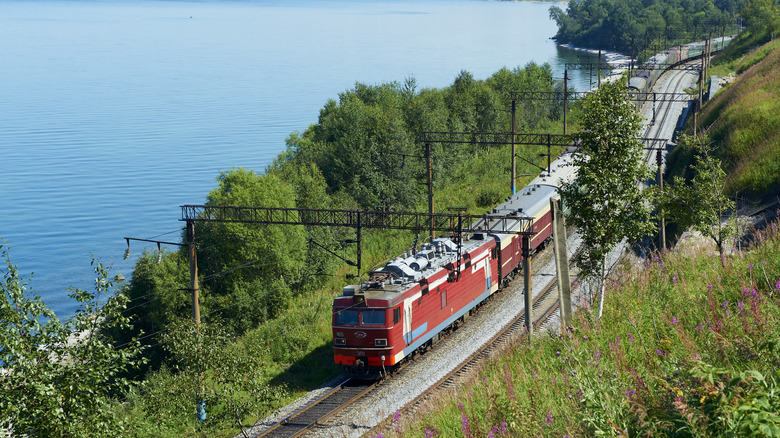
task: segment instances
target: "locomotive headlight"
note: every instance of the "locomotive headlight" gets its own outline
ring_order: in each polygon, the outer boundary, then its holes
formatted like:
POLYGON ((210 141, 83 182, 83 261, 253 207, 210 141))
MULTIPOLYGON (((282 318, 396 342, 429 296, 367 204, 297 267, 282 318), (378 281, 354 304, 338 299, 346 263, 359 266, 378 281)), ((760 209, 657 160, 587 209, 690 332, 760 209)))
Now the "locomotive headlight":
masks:
POLYGON ((346 339, 344 338, 335 338, 334 341, 334 345, 337 345, 342 346, 346 345, 346 339))
POLYGON ((375 346, 383 347, 387 346, 387 339, 375 339, 375 346))

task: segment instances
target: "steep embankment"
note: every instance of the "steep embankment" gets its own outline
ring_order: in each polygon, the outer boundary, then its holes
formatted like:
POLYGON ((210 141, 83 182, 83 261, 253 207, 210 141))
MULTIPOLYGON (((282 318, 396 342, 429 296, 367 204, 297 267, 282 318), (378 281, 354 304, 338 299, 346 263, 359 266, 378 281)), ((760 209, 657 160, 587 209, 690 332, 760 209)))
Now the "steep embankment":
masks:
POLYGON ((700 131, 706 132, 717 146, 719 155, 729 171, 728 188, 733 192, 748 190, 758 194, 774 191, 780 184, 780 40, 776 40, 743 57, 736 68, 737 80, 720 92, 704 106, 698 123, 700 131))

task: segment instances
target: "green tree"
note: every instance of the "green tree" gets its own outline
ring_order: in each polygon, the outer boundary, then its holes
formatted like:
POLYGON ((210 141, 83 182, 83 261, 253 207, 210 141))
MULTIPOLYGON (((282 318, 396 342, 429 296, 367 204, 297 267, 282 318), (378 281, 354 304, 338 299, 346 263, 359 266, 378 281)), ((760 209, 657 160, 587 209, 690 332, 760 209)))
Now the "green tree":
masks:
POLYGON ((579 169, 573 181, 563 184, 560 191, 564 203, 570 210, 568 222, 576 226, 582 236, 583 248, 576 259, 577 265, 586 276, 599 282, 600 290, 598 316, 602 314, 605 280, 608 275, 606 256, 622 239, 637 240, 650 233, 653 226, 649 219, 651 211, 639 184, 652 174, 644 161, 643 146, 639 139, 640 119, 626 95, 625 81, 603 84, 601 89, 585 98, 583 104, 583 126, 589 127, 580 134, 581 143, 571 163, 579 169))
POLYGON ((663 203, 671 218, 684 229, 692 228, 713 240, 718 250, 722 265, 725 265, 725 245, 728 239, 734 235, 735 229, 732 223, 724 220, 724 216, 728 213, 734 211, 735 205, 725 191, 726 174, 719 160, 714 156, 712 147, 707 136, 694 136, 682 135, 680 142, 681 147, 692 150, 695 154, 695 163, 691 166, 692 176, 689 184, 683 177, 676 176, 667 187, 663 196, 663 203))
POLYGON ((268 351, 238 351, 235 347, 235 336, 219 321, 199 326, 192 321, 187 319, 175 321, 160 339, 161 344, 170 354, 172 371, 178 374, 177 385, 173 394, 182 404, 190 403, 188 419, 190 423, 196 423, 196 399, 204 402, 207 424, 232 423, 247 437, 244 427, 244 420, 250 414, 255 416, 263 414, 275 401, 285 394, 284 386, 273 390, 267 385, 264 373, 264 357, 268 357, 268 351))
POLYGON ((421 190, 409 189, 416 186, 415 173, 402 170, 401 154, 421 155, 418 150, 409 151, 416 141, 410 136, 405 123, 403 108, 408 91, 402 90, 399 84, 393 83, 374 86, 357 83, 355 88, 340 94, 338 102, 331 99, 321 111, 318 124, 313 126, 311 139, 321 153, 316 155, 318 165, 332 193, 344 191, 363 209, 380 209, 388 207, 402 208, 412 206, 421 190))
POLYGON ((136 336, 146 348, 145 356, 148 360, 147 364, 136 371, 136 376, 141 376, 150 369, 156 369, 165 358, 165 353, 161 350, 156 335, 177 318, 190 316, 192 311, 191 294, 185 289, 189 283, 189 265, 187 255, 181 251, 167 251, 163 248, 161 253, 145 250, 136 260, 131 280, 121 288, 120 293, 128 300, 127 308, 122 314, 130 319, 131 326, 117 326, 105 329, 119 345, 129 342, 136 336))
MULTIPOLYGON (((263 225, 256 224, 197 222, 195 235, 200 287, 201 314, 203 318, 220 317, 236 333, 241 333, 276 315, 285 309, 293 295, 319 280, 316 274, 329 266, 323 254, 307 251, 307 233, 302 226, 263 225)), ((190 317, 192 310, 191 294, 187 290, 190 281, 188 247, 175 252, 145 252, 136 261, 132 279, 122 292, 131 302, 126 314, 132 317, 134 329, 119 331, 116 335, 120 344, 140 334, 141 330, 151 335, 142 339, 152 345, 150 366, 156 369, 166 356, 152 335, 168 328, 174 320, 190 317)), ((207 204, 212 206, 273 207, 294 208, 298 201, 311 208, 323 208, 329 206, 328 196, 324 196, 324 183, 316 168, 301 165, 296 172, 280 164, 270 168, 267 175, 240 168, 220 173, 217 187, 207 196, 207 204), (294 186, 281 180, 279 175, 295 173, 294 186)), ((331 238, 325 232, 322 239, 331 238)))
MULTIPOLYGON (((222 317, 238 334, 254 327, 266 318, 285 308, 295 290, 299 289, 306 267, 306 233, 302 226, 268 225, 241 223, 197 222, 195 228, 199 275, 202 289, 202 316, 222 317), (264 305, 258 308, 258 302, 264 305)), ((274 173, 260 174, 241 168, 219 173, 217 186, 207 197, 207 206, 255 206, 285 208, 294 208, 297 195, 293 187, 281 180, 274 173)))
MULTIPOLYGON (((522 68, 517 67, 513 69, 502 68, 485 81, 501 99, 501 105, 496 108, 511 109, 511 94, 520 91, 553 91, 554 86, 550 64, 539 65, 531 61, 522 68)), ((517 102, 516 111, 516 128, 518 132, 537 130, 540 123, 552 118, 551 110, 555 107, 547 102, 529 100, 517 102)), ((508 132, 511 128, 511 118, 509 113, 503 112, 504 117, 500 123, 493 132, 508 132)))
POLYGON ((28 284, 19 274, 17 267, 12 264, 6 248, 0 245, 5 262, 4 277, 0 287, 0 362, 3 368, 0 372, 0 428, 6 428, 15 436, 70 437, 113 436, 121 433, 121 419, 115 417, 108 408, 114 395, 121 394, 129 388, 129 382, 119 376, 142 362, 139 358, 140 346, 136 340, 121 348, 115 350, 113 340, 106 336, 106 332, 115 327, 126 327, 129 319, 121 314, 127 302, 123 295, 111 295, 112 284, 108 279, 108 270, 100 263, 93 260, 92 264, 96 275, 94 293, 73 288, 69 295, 80 304, 75 316, 63 322, 33 293, 27 289, 28 284))
MULTIPOLYGON (((334 208, 334 198, 328 194, 327 183, 315 163, 303 160, 292 153, 288 147, 287 152, 281 154, 267 170, 267 173, 276 175, 279 179, 291 185, 296 193, 295 204, 297 208, 322 209, 334 208)), ((338 265, 338 261, 315 245, 306 252, 305 269, 301 270, 301 280, 295 285, 300 289, 309 290, 320 286, 324 275, 333 271, 338 265)), ((336 248, 338 242, 351 237, 351 231, 343 228, 327 227, 307 227, 305 231, 309 240, 330 248, 336 248)), ((342 204, 337 208, 346 208, 342 204)))
POLYGON ((768 29, 775 30, 778 23, 778 10, 771 0, 746 0, 744 6, 740 12, 741 16, 754 31, 756 33, 764 32, 768 29))
POLYGON ((443 94, 441 91, 434 89, 425 89, 413 92, 407 86, 405 95, 404 106, 404 115, 406 126, 410 133, 411 138, 418 139, 422 131, 440 131, 449 130, 448 126, 449 110, 443 94))

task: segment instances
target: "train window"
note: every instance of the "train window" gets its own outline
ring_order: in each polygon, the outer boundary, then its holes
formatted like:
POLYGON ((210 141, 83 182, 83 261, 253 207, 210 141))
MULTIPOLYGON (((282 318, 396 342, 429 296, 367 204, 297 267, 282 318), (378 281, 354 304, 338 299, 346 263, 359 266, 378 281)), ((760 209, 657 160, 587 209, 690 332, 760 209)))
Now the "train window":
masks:
POLYGON ((337 312, 336 323, 342 325, 358 325, 358 311, 352 310, 342 310, 337 312))
POLYGON ((393 323, 396 324, 400 322, 400 320, 401 310, 400 307, 393 309, 393 323))
POLYGON ((441 308, 444 309, 447 305, 447 292, 446 290, 441 292, 441 308))
POLYGON ((362 324, 364 325, 381 324, 385 324, 385 310, 363 310, 362 313, 362 324))

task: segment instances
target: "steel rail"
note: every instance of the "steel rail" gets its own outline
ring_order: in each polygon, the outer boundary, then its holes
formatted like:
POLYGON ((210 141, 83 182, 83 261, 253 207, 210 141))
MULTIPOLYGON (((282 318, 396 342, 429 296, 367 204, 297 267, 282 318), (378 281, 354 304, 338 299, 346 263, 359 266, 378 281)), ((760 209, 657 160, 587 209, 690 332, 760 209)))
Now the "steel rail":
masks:
POLYGON ((319 397, 308 403, 299 409, 297 410, 273 424, 259 433, 251 436, 255 438, 259 437, 271 432, 272 430, 277 428, 303 411, 307 409, 314 404, 329 396, 335 391, 339 390, 343 385, 350 381, 350 379, 347 379, 332 388, 327 392, 319 397))

